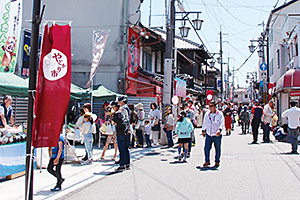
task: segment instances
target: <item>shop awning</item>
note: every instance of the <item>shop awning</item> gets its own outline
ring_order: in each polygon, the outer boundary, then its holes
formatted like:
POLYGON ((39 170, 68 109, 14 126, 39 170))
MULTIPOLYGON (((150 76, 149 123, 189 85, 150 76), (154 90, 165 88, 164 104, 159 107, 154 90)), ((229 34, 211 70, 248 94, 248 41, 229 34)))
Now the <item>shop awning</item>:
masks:
POLYGON ((125 95, 119 94, 112 91, 108 89, 102 85, 96 85, 98 86, 94 86, 93 91, 93 100, 104 101, 111 101, 116 100, 117 97, 121 96, 125 96, 128 97, 125 95))
MULTIPOLYGON (((27 97, 28 95, 28 78, 25 79, 12 73, 0 73, 0 95, 9 95, 14 96, 27 97)), ((77 85, 71 84, 71 93, 70 98, 73 100, 86 100, 90 98, 90 92, 86 89, 81 88, 77 85)))
POLYGON ((290 69, 290 70, 285 73, 285 74, 280 77, 276 84, 276 93, 281 91, 284 90, 300 89, 300 69, 290 69))

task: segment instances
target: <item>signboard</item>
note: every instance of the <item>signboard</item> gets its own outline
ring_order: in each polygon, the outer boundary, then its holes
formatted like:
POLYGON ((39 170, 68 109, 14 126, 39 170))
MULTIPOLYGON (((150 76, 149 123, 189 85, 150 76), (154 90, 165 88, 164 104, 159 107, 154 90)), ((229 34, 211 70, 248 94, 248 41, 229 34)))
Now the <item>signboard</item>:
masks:
POLYGON ((262 71, 261 74, 261 79, 267 79, 267 72, 266 71, 262 71))
POLYGON ((13 73, 15 71, 16 59, 19 45, 21 28, 22 14, 22 0, 1 0, 0 3, 0 72, 9 72, 13 73))
POLYGON ((127 76, 135 78, 138 78, 138 69, 140 65, 140 39, 138 34, 130 28, 129 27, 128 38, 128 46, 127 65, 127 76))
POLYGON ((174 87, 174 95, 175 95, 179 97, 186 97, 186 81, 183 80, 176 77, 175 76, 174 87))
POLYGON ((262 71, 266 71, 267 69, 267 64, 265 63, 261 63, 260 66, 260 70, 262 71))
POLYGON ((213 99, 213 90, 207 90, 206 103, 207 106, 213 99))
MULTIPOLYGON (((31 32, 28 30, 24 30, 24 42, 22 47, 23 51, 23 55, 21 71, 21 76, 25 77, 29 77, 29 66, 30 52, 31 46, 30 48, 31 42, 31 32)), ((41 38, 41 34, 39 37, 38 52, 40 52, 41 38)))
POLYGON ((294 91, 290 91, 290 96, 300 96, 300 90, 296 90, 294 91))
MULTIPOLYGON (((220 89, 221 85, 221 80, 218 80, 218 86, 220 89)), ((226 80, 225 81, 226 83, 226 80)))

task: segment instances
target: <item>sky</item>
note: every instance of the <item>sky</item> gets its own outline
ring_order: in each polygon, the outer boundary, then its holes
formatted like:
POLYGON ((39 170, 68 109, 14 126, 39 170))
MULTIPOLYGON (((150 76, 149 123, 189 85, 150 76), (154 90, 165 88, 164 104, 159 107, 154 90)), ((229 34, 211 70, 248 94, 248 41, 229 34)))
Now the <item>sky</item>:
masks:
MULTIPOLYGON (((286 1, 290 0, 205 0, 181 0, 186 11, 201 11, 199 18, 204 20, 201 30, 198 32, 209 52, 214 53, 219 52, 219 41, 220 26, 223 33, 223 62, 228 62, 228 57, 230 57, 229 64, 231 70, 239 68, 250 54, 248 47, 251 44, 249 40, 258 38, 263 30, 263 26, 258 24, 267 22, 270 11, 273 10, 275 5, 280 6, 286 1)), ((161 26, 165 26, 164 6, 165 0, 144 0, 141 8, 142 16, 142 23, 147 26, 149 25, 149 9, 150 1, 152 1, 152 8, 151 27, 161 26)), ((247 85, 245 81, 247 72, 257 71, 258 67, 258 54, 254 53, 250 59, 246 63, 239 71, 235 72, 235 86, 239 85, 241 88, 247 85)), ((193 30, 191 28, 188 38, 196 42, 200 42, 193 30)), ((181 22, 176 22, 176 33, 179 34, 179 30, 178 27, 181 26, 181 22)), ((227 71, 227 65, 223 66, 223 71, 227 71)), ((220 69, 220 65, 216 63, 215 66, 220 69)), ((196 18, 196 16, 191 15, 190 19, 196 18)), ((216 59, 219 55, 214 55, 216 59)))

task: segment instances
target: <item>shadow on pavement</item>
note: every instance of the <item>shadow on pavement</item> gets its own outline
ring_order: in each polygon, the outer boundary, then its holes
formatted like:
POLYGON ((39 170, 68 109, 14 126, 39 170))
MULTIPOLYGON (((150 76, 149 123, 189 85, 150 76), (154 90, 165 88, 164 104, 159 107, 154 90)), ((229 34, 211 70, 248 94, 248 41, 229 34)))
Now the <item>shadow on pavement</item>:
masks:
POLYGON ((218 167, 205 167, 197 166, 196 169, 199 169, 201 171, 218 171, 218 167))
POLYGON ((184 164, 188 162, 178 161, 172 161, 174 162, 169 162, 169 164, 184 164))
POLYGON ((145 154, 145 156, 156 156, 161 154, 157 152, 153 152, 145 154))
POLYGON ((58 192, 53 192, 49 190, 51 189, 47 190, 41 190, 35 193, 34 196, 52 196, 50 195, 55 194, 58 192))

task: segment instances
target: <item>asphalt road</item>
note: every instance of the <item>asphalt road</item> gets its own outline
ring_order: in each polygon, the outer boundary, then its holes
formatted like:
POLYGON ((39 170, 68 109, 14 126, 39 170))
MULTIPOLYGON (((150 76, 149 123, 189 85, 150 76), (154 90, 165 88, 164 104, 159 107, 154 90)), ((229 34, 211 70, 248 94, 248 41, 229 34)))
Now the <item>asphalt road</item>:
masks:
MULTIPOLYGON (((63 199, 81 200, 86 199, 183 199, 272 199, 300 199, 300 155, 290 155, 285 153, 290 151, 290 144, 276 142, 268 144, 249 145, 252 140, 252 135, 240 135, 240 129, 238 126, 231 136, 223 136, 221 165, 218 169, 210 168, 206 169, 200 168, 204 161, 203 148, 204 139, 200 135, 200 129, 196 129, 197 141, 197 145, 193 148, 191 157, 187 163, 178 163, 174 158, 177 154, 177 149, 159 149, 154 152, 149 154, 132 164, 131 170, 116 174, 109 175, 97 181, 67 195, 63 199)), ((213 162, 214 149, 212 149, 212 160, 213 162)))

